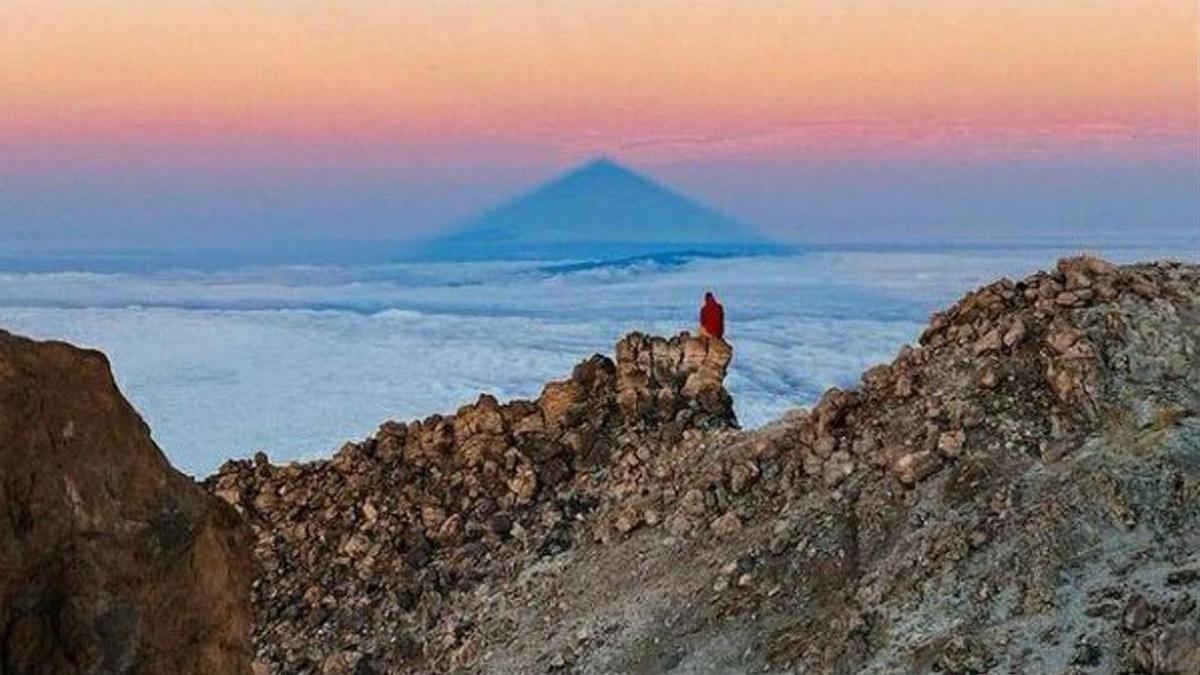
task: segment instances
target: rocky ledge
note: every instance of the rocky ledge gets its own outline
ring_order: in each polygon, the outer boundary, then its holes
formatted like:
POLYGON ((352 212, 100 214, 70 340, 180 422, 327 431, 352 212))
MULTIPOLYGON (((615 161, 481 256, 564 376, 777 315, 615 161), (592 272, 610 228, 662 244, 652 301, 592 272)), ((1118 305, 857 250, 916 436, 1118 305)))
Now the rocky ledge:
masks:
MULTIPOLYGON (((638 467, 661 450, 702 433, 735 427, 732 402, 722 383, 733 353, 727 342, 681 335, 668 339, 633 333, 616 344, 616 362, 598 354, 577 366, 569 379, 547 384, 538 399, 500 403, 487 394, 452 414, 408 423, 385 422, 374 437, 344 446, 331 460, 274 467, 265 456, 225 464, 205 485, 240 511, 258 536, 254 553, 263 571, 255 585, 257 668, 277 672, 389 672, 422 663, 437 664, 441 653, 457 644, 461 617, 449 609, 454 598, 470 592, 484 580, 511 579, 526 562, 572 549, 586 524, 619 496, 639 490, 638 467)), ((649 511, 624 515, 616 527, 625 530, 658 517, 649 511)))
POLYGON ((515 583, 496 583, 458 603, 459 633, 437 637, 456 650, 432 668, 483 672, 866 673, 1200 673, 1200 271, 1198 266, 1168 263, 1122 266, 1084 257, 1061 260, 1054 271, 988 284, 934 317, 917 345, 903 347, 894 362, 869 369, 856 389, 828 391, 812 410, 800 410, 754 433, 722 432, 653 452, 642 465, 637 488, 611 494, 589 523, 599 542, 526 567, 515 583), (656 513, 630 529, 620 519, 627 513, 656 513))
POLYGON ((189 479, 171 468, 151 439, 148 428, 117 389, 104 355, 55 342, 36 342, 0 331, 0 672, 6 675, 119 673, 128 675, 250 673, 250 585, 253 577, 249 531, 229 506, 205 493, 189 479))

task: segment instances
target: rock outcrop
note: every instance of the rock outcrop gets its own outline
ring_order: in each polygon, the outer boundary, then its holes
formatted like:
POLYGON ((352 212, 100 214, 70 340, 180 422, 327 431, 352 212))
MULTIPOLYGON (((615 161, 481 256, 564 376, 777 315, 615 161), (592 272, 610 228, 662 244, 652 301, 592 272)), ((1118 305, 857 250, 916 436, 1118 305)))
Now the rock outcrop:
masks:
POLYGON ((148 428, 117 389, 104 355, 61 343, 32 341, 0 331, 0 672, 6 675, 118 673, 136 675, 250 673, 250 586, 253 576, 249 533, 233 510, 172 469, 151 439, 148 428))
POLYGON ((1054 271, 988 284, 934 317, 917 345, 903 347, 894 361, 866 371, 858 388, 829 390, 811 410, 799 410, 758 431, 738 432, 721 381, 730 358, 727 345, 631 336, 618 345, 616 363, 596 356, 535 400, 501 404, 487 397, 449 417, 383 426, 374 438, 347 446, 331 461, 276 467, 263 458, 227 464, 206 486, 241 510, 253 526, 263 573, 255 587, 258 669, 280 673, 465 672, 679 672, 919 673, 1052 672, 1200 673, 1200 267, 1172 263, 1120 266, 1085 257, 1062 260, 1054 271))
POLYGON ((660 514, 660 523, 586 551, 576 551, 483 599, 466 601, 459 612, 476 620, 462 639, 477 646, 473 669, 489 672, 714 672, 893 673, 1085 672, 1200 673, 1200 419, 1200 267, 1165 263, 1118 267, 1090 257, 1061 260, 1056 271, 987 285, 935 317, 917 346, 902 348, 894 362, 867 370, 858 389, 828 391, 811 411, 799 411, 758 432, 717 436, 652 455, 643 485, 615 499, 660 514))
MULTIPOLYGON (((574 548, 589 519, 604 511, 614 495, 640 489, 642 468, 651 455, 707 431, 734 428, 735 418, 723 380, 733 352, 726 342, 682 335, 669 339, 633 333, 616 344, 616 362, 598 354, 577 366, 569 379, 547 384, 537 400, 502 403, 487 395, 451 414, 408 423, 385 422, 374 437, 344 446, 330 461, 272 466, 265 456, 228 463, 205 484, 244 514, 257 535, 256 556, 264 572, 255 587, 257 618, 254 635, 261 666, 282 673, 392 672, 421 662, 439 670, 474 659, 459 639, 469 627, 452 607, 457 597, 474 592, 483 582, 511 578, 526 562, 574 548)), ((651 512, 615 515, 616 528, 624 532, 657 521, 651 512)))

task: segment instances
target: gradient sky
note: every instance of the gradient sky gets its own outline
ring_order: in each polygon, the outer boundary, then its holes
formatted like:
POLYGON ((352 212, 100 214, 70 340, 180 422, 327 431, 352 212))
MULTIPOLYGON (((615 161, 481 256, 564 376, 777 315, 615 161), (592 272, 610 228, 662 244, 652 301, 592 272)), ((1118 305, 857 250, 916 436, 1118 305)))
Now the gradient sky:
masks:
POLYGON ((15 251, 219 245, 279 238, 402 238, 447 228, 495 200, 596 154, 606 154, 678 186, 770 233, 795 240, 901 239, 916 231, 939 237, 985 232, 1192 233, 1200 216, 1200 11, 1195 0, 924 0, 920 2, 603 0, 390 2, 381 0, 7 0, 0 5, 0 243, 15 251))

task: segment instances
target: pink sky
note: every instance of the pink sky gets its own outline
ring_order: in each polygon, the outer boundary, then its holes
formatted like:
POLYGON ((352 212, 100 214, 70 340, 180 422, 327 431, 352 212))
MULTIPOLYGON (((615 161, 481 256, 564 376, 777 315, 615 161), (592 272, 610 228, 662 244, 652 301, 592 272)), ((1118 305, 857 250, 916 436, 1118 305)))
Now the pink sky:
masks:
POLYGON ((807 133, 845 142, 882 137, 917 143, 948 133, 1075 139, 1096 131, 1103 138, 1197 133, 1198 9, 1192 0, 1003 0, 985 3, 940 0, 912 3, 819 1, 746 3, 738 0, 609 2, 506 0, 487 2, 313 2, 161 0, 14 0, 0 10, 0 137, 10 141, 164 140, 250 136, 312 141, 377 140, 535 139, 557 146, 616 145, 663 138, 735 139, 782 136, 804 143, 807 133))
MULTIPOLYGON (((1188 176, 1200 170, 1200 10, 1195 0, 796 1, 694 0, 497 0, 289 2, 274 0, 9 0, 0 5, 0 171, 24 221, 0 225, 28 229, 63 184, 134 196, 140 180, 164 190, 200 191, 247 181, 259 184, 391 184, 430 204, 395 218, 440 226, 505 193, 593 155, 607 154, 709 194, 734 212, 760 193, 729 191, 728 184, 753 184, 757 175, 796 176, 820 166, 886 166, 1041 162, 1147 168, 1150 176, 1180 165, 1188 176)), ((782 224, 796 203, 759 210, 782 224)), ((1176 185, 1168 198, 1188 200, 1176 185)))

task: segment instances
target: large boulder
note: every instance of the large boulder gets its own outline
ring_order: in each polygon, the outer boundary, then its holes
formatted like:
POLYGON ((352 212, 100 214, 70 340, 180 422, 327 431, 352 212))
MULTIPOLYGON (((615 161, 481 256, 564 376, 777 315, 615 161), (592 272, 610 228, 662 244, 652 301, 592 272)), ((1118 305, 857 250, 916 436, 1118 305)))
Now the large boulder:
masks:
POLYGON ((623 337, 616 346, 617 388, 618 401, 626 419, 649 418, 664 421, 674 419, 685 409, 699 418, 694 426, 705 428, 736 426, 732 398, 724 387, 724 379, 733 354, 732 348, 724 339, 693 336, 686 332, 667 338, 634 332, 623 337))
POLYGON ((17 675, 40 673, 205 674, 250 672, 250 585, 253 574, 246 529, 235 512, 171 467, 150 436, 148 427, 117 389, 104 355, 57 342, 37 342, 0 331, 0 674, 17 675))

